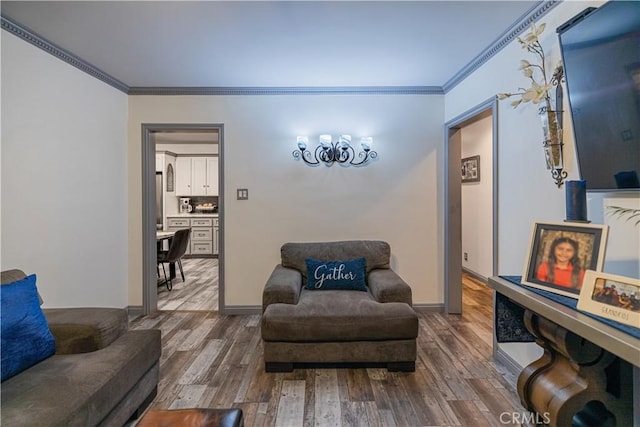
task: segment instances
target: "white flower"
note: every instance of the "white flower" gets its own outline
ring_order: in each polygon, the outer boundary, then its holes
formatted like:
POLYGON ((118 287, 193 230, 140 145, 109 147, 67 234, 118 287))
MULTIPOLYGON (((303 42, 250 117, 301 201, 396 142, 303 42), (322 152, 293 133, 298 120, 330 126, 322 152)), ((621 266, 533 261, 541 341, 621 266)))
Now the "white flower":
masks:
POLYGON ((520 99, 511 103, 514 108, 524 103, 529 103, 538 104, 543 101, 549 102, 551 97, 550 92, 554 87, 553 80, 557 78, 552 76, 547 77, 544 51, 539 41, 539 37, 544 31, 546 27, 545 22, 538 25, 532 24, 529 32, 521 38, 517 39, 523 49, 534 55, 540 61, 533 63, 525 59, 520 60, 519 68, 522 72, 524 76, 530 80, 530 87, 526 88, 520 88, 518 92, 512 93, 502 93, 497 96, 501 100, 514 96, 520 96, 520 99))
POLYGON ((548 84, 541 86, 534 81, 531 87, 525 91, 522 95, 522 102, 532 102, 533 104, 537 104, 547 97, 548 92, 553 86, 552 84, 548 84))
POLYGON ((525 35, 523 39, 518 38, 518 41, 526 47, 534 44, 538 42, 538 36, 543 32, 546 27, 546 23, 542 23, 539 27, 535 27, 535 23, 532 23, 530 32, 525 35))

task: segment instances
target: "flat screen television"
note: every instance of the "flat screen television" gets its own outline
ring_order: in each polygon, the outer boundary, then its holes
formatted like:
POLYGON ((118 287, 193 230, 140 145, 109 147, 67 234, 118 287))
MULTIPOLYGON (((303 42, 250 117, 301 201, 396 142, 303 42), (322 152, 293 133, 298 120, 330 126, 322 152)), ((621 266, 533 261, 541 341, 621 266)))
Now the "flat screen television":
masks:
POLYGON ((598 8, 589 8, 557 28, 565 73, 566 87, 570 106, 580 177, 585 180, 588 191, 612 191, 629 190, 640 191, 640 1, 611 1, 598 8))

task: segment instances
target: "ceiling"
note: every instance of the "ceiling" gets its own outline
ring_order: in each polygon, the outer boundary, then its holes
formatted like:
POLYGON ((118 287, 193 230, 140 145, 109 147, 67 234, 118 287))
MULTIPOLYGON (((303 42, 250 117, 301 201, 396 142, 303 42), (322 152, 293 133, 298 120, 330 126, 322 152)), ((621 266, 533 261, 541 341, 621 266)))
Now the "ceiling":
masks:
POLYGON ((1 2, 2 15, 28 29, 130 87, 415 87, 441 87, 542 2, 536 1, 231 1, 68 1, 6 1, 1 2))

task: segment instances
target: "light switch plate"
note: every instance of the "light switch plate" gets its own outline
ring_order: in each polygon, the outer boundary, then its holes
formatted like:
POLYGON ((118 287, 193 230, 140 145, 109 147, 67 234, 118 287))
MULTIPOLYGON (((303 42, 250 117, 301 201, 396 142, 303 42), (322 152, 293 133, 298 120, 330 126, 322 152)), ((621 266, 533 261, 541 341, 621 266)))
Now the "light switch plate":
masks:
POLYGON ((237 200, 248 200, 248 189, 237 189, 237 200))

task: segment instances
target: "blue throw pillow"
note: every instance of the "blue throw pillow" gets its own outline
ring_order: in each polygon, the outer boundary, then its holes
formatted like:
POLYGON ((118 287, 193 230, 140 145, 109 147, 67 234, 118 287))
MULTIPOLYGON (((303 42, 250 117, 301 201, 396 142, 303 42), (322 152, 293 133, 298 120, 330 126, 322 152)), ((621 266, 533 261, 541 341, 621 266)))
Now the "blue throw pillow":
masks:
POLYGON ((36 275, 32 275, 12 283, 0 286, 1 364, 1 382, 49 357, 55 353, 55 341, 40 307, 38 293, 36 287, 36 275))
POLYGON ((366 262, 364 257, 346 261, 321 261, 310 259, 305 260, 307 268, 307 280, 306 289, 315 290, 349 290, 368 291, 365 280, 366 274, 366 262))

